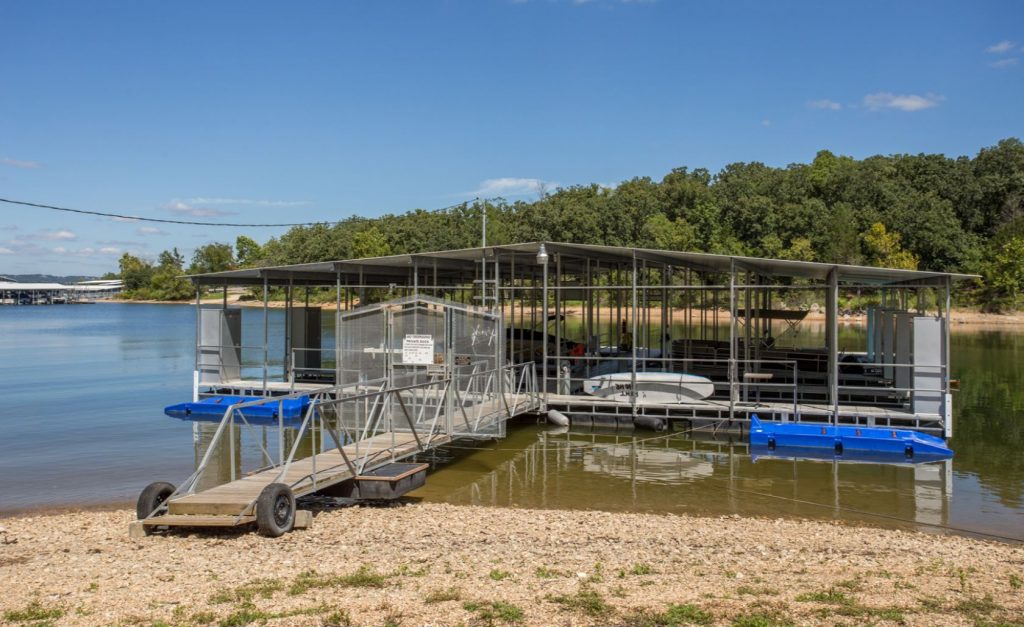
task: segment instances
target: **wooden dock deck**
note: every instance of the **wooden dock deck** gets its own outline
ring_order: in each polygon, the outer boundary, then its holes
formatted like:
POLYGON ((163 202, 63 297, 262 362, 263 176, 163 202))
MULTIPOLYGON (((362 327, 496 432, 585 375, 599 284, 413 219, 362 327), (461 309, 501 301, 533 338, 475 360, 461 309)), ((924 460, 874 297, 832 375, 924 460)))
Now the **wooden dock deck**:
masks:
MULTIPOLYGON (((339 450, 335 449, 292 462, 282 478, 280 468, 271 468, 203 491, 174 498, 168 502, 168 515, 145 519, 142 523, 148 526, 200 526, 216 525, 229 526, 255 521, 254 504, 261 491, 268 485, 276 482, 290 485, 297 498, 353 478, 353 474, 339 450)), ((411 432, 388 432, 342 447, 350 460, 365 461, 364 471, 407 458, 420 451, 419 443, 411 432), (374 451, 379 452, 378 459, 374 459, 374 451)), ((435 435, 430 442, 430 446, 439 446, 450 441, 447 435, 435 435)))

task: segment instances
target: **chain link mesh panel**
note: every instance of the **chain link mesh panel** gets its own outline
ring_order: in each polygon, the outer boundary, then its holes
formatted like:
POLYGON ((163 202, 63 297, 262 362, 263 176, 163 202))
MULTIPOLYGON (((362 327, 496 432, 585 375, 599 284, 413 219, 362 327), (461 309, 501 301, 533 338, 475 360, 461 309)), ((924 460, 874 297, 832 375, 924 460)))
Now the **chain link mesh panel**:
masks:
MULTIPOLYGON (((417 435, 445 434, 453 437, 504 437, 508 409, 501 393, 507 382, 501 370, 504 354, 504 334, 500 315, 433 298, 420 297, 399 299, 370 306, 342 314, 339 324, 338 352, 341 358, 338 367, 339 384, 385 384, 389 390, 400 390, 379 409, 382 427, 399 432, 416 431, 417 435), (401 390, 410 386, 420 386, 413 389, 401 390)), ((357 426, 367 419, 365 411, 349 425, 357 426)))

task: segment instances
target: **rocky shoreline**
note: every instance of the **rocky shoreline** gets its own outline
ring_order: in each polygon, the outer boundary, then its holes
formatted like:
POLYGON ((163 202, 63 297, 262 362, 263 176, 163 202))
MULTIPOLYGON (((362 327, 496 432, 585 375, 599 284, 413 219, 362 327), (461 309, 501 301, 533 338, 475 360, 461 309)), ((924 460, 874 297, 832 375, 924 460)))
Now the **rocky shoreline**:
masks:
POLYGON ((437 504, 417 504, 391 508, 356 507, 318 513, 312 528, 270 540, 252 532, 172 533, 131 540, 127 534, 131 511, 88 511, 0 518, 0 616, 3 624, 113 625, 450 625, 495 624, 564 625, 715 625, 892 624, 929 625, 1024 624, 1024 546, 915 532, 858 527, 815 521, 488 508, 437 504))

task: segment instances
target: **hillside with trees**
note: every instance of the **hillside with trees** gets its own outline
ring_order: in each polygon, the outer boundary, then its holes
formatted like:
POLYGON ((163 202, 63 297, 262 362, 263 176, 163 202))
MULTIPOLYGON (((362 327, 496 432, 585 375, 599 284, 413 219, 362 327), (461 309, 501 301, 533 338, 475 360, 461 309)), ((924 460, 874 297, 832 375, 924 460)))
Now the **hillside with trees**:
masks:
POLYGON ((187 299, 192 291, 178 276, 185 273, 479 246, 482 211, 487 211, 488 243, 497 244, 541 240, 671 249, 838 263, 977 273, 984 279, 961 290, 958 301, 995 311, 1020 307, 1024 288, 1024 143, 1012 137, 980 151, 974 158, 933 154, 874 156, 859 160, 821 150, 811 163, 775 168, 758 162, 729 164, 715 174, 706 169, 675 168, 659 181, 644 176, 628 180, 613 188, 593 184, 562 188, 531 201, 508 202, 500 199, 466 204, 444 211, 419 210, 372 219, 353 217, 331 224, 297 227, 262 244, 243 235, 233 245, 215 242, 197 250, 188 268, 176 250, 162 253, 155 264, 125 254, 120 263, 130 298, 187 299))

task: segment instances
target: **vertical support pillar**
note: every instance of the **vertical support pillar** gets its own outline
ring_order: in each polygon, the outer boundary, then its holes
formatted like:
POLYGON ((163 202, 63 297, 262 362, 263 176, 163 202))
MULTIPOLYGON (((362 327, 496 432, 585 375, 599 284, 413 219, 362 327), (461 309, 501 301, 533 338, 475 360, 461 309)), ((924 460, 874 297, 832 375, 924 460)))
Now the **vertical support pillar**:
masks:
POLYGON ((282 357, 283 368, 286 379, 291 382, 294 382, 293 373, 293 362, 292 358, 293 352, 292 321, 294 301, 294 289, 293 278, 289 277, 288 285, 286 289, 285 308, 284 313, 285 317, 284 324, 284 353, 282 357))
POLYGON ((636 387, 637 359, 638 330, 637 307, 638 290, 637 279, 637 263, 636 252, 635 248, 632 252, 631 293, 631 326, 632 330, 631 353, 631 391, 630 398, 632 414, 634 418, 637 416, 637 391, 636 387))
POLYGON ((952 299, 952 278, 946 275, 945 282, 945 303, 944 308, 945 318, 943 322, 944 330, 943 363, 944 374, 943 423, 944 437, 949 438, 953 436, 953 418, 951 384, 951 343, 952 299))
MULTIPOLYGON (((753 341, 753 330, 756 324, 756 318, 751 305, 752 295, 752 291, 750 287, 752 280, 751 272, 748 269, 744 274, 744 286, 743 295, 744 301, 743 305, 744 309, 744 326, 743 367, 742 369, 744 373, 749 372, 751 356, 751 348, 753 341)), ((742 395, 744 402, 749 402, 749 386, 743 384, 742 389, 742 395)))
POLYGON ((737 313, 736 290, 736 265, 734 259, 730 259, 729 284, 730 333, 729 362, 728 366, 730 391, 729 412, 730 421, 735 418, 735 404, 737 400, 737 358, 737 313))
MULTIPOLYGON (((563 385, 563 373, 562 368, 563 364, 562 355, 562 334, 563 330, 562 321, 562 287, 561 283, 562 275, 562 266, 561 253, 555 253, 555 260, 556 271, 555 284, 555 317, 554 321, 555 325, 555 364, 556 382, 558 393, 562 393, 563 385)), ((545 335, 547 331, 547 327, 545 322, 545 335)))
POLYGON ((548 261, 546 257, 543 262, 542 273, 543 271, 542 286, 543 312, 542 317, 544 325, 542 335, 543 340, 542 343, 543 348, 542 359, 543 405, 542 410, 547 411, 548 395, 548 347, 546 323, 549 305, 548 282, 548 261))
MULTIPOLYGON (((509 294, 510 318, 507 331, 503 328, 501 332, 506 333, 507 341, 507 352, 506 359, 513 364, 515 363, 515 339, 516 317, 516 301, 515 282, 516 278, 515 267, 515 256, 514 252, 510 258, 510 284, 508 290, 509 294)), ((502 304, 502 312, 505 308, 502 304)), ((505 326, 503 321, 502 326, 505 326)))
POLYGON ((264 273, 263 282, 263 348, 262 383, 263 395, 267 396, 268 369, 269 329, 269 290, 268 277, 264 273))
POLYGON ((668 366, 669 362, 664 360, 668 359, 671 348, 670 333, 671 317, 669 313, 670 308, 669 303, 669 291, 667 286, 671 284, 671 278, 673 275, 673 267, 668 265, 663 265, 662 275, 660 335, 659 341, 662 369, 669 370, 668 366))
POLYGON ((591 355, 591 339, 593 336, 593 326, 594 322, 593 315, 594 299, 595 293, 593 289, 591 262, 589 256, 586 261, 585 278, 586 291, 585 292, 584 333, 583 342, 585 347, 584 376, 588 379, 590 375, 591 363, 589 358, 591 355))
MULTIPOLYGON (((505 397, 505 356, 501 350, 506 344, 502 341, 505 333, 504 314, 504 307, 501 289, 500 254, 495 250, 494 286, 495 310, 498 319, 494 329, 498 336, 495 342, 495 367, 497 371, 495 375, 497 394, 499 401, 499 407, 508 407, 505 397)), ((502 422, 501 431, 503 437, 504 434, 505 422, 502 422)), ((511 413, 507 418, 512 418, 511 413)))
POLYGON ((341 385, 341 340, 340 336, 341 320, 341 274, 340 270, 336 270, 336 303, 335 322, 334 345, 335 367, 335 385, 341 385))
MULTIPOLYGON (((201 286, 197 281, 196 286, 196 294, 195 327, 196 331, 195 336, 195 349, 193 379, 193 402, 198 402, 198 392, 200 380, 199 367, 201 336, 201 286)), ((198 435, 198 431, 194 428, 194 435, 198 435)), ((193 423, 195 428, 197 423, 193 423)))
POLYGON ((413 267, 413 297, 416 298, 418 297, 419 287, 419 283, 418 262, 415 256, 412 261, 413 267))
POLYGON ((832 406, 833 424, 838 427, 839 411, 839 370, 838 347, 838 305, 839 297, 838 268, 834 267, 830 272, 828 278, 828 288, 827 313, 829 334, 828 341, 829 394, 829 399, 832 406))
MULTIPOLYGON (((602 306, 602 292, 599 288, 594 290, 593 295, 596 305, 596 313, 593 326, 597 340, 594 350, 594 356, 599 356, 601 351, 602 342, 601 338, 602 330, 601 314, 602 306)), ((595 269, 593 276, 597 277, 598 282, 600 282, 601 272, 600 260, 595 260, 595 269)), ((590 374, 588 371, 588 378, 590 374)))

